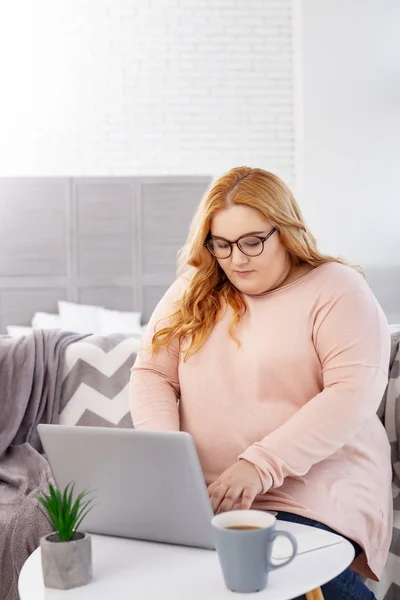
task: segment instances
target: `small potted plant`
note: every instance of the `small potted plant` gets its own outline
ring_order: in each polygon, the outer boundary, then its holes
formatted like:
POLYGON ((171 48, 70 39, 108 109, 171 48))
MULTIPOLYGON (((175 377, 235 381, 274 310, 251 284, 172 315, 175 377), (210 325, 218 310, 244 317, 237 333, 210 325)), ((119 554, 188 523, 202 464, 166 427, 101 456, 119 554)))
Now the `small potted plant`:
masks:
POLYGON ((73 500, 74 485, 71 481, 63 492, 49 484, 49 493, 37 496, 37 499, 44 508, 44 512, 54 532, 40 539, 42 568, 45 588, 68 589, 88 584, 92 577, 92 560, 91 537, 87 534, 76 531, 92 507, 92 500, 84 500, 89 492, 83 491, 73 500))

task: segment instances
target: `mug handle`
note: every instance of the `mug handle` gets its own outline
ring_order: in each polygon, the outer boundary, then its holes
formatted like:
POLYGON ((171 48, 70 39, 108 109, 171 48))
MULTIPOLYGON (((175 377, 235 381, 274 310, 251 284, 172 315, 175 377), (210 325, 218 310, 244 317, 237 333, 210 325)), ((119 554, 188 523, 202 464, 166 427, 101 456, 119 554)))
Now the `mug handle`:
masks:
POLYGON ((290 563, 295 557, 297 553, 297 543, 296 539, 292 533, 285 531, 278 531, 273 531, 272 538, 272 543, 277 537, 281 536, 285 537, 291 542, 292 546, 292 553, 290 557, 283 562, 278 563, 280 564, 275 564, 270 561, 269 564, 269 568, 272 570, 280 568, 290 563))

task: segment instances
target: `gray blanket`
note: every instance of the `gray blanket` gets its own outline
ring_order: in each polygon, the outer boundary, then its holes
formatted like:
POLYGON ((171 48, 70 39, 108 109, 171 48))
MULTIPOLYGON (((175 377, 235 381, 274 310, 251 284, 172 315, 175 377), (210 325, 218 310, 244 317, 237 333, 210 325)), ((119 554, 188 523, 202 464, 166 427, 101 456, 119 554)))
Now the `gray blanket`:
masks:
POLYGON ((47 491, 51 475, 47 462, 41 454, 41 447, 36 428, 38 423, 54 423, 58 421, 64 350, 69 345, 84 336, 57 330, 50 331, 34 330, 29 336, 16 338, 0 335, 0 543, 0 600, 18 600, 17 582, 20 570, 27 557, 39 544, 40 537, 49 531, 49 526, 34 497, 41 491, 47 491))

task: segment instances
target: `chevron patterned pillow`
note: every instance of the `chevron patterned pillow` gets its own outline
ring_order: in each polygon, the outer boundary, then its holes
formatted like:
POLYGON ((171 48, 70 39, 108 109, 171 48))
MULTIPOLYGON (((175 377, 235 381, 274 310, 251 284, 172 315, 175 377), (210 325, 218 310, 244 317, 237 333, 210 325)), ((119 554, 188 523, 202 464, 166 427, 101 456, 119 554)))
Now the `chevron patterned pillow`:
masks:
POLYGON ((400 598, 400 344, 400 333, 392 336, 392 355, 390 365, 389 383, 385 395, 385 402, 384 423, 390 441, 393 472, 392 490, 393 494, 393 534, 388 558, 380 583, 368 580, 368 587, 375 593, 376 597, 385 600, 394 600, 400 598))
POLYGON ((59 424, 98 426, 129 428, 133 427, 129 409, 129 388, 130 370, 134 363, 140 344, 140 338, 131 335, 118 333, 106 335, 91 335, 68 346, 65 353, 59 420, 59 424))

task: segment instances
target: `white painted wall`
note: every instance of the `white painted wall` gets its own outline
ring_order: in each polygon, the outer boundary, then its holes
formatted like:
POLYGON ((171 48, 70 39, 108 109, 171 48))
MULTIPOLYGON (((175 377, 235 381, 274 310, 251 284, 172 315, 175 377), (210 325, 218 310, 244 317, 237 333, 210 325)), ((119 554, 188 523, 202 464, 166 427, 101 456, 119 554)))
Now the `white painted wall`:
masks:
POLYGON ((292 0, 35 0, 13 0, 0 3, 0 175, 71 175, 218 174, 233 166, 244 164, 263 167, 277 172, 291 184, 295 181, 292 37, 292 0))
MULTIPOLYGON (((391 272, 397 274, 397 282, 388 278, 388 285, 395 287, 400 297, 400 254, 400 3, 396 0, 302 0, 303 42, 304 186, 301 198, 309 224, 316 234, 322 249, 329 253, 344 255, 347 259, 361 264, 373 274, 378 267, 393 268, 391 272)), ((400 319, 400 299, 396 310, 392 307, 400 319)))

